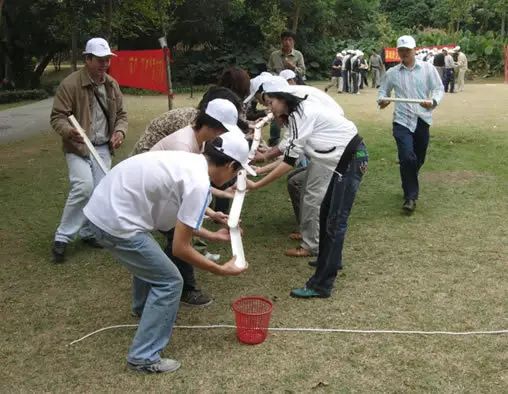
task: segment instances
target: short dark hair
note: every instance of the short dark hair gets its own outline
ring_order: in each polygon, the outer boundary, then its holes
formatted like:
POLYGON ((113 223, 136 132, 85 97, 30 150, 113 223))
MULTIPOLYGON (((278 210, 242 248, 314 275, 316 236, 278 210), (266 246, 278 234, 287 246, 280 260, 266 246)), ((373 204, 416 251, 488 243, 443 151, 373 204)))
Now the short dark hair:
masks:
POLYGON ((199 111, 199 112, 194 120, 194 124, 193 124, 196 129, 200 129, 205 126, 207 126, 214 129, 219 129, 223 131, 221 132, 226 132, 228 131, 221 122, 218 121, 210 116, 211 115, 206 114, 205 110, 201 110, 203 111, 199 111))
POLYGON ((217 85, 228 88, 238 95, 240 99, 245 99, 249 95, 250 91, 250 77, 248 73, 244 70, 235 66, 225 69, 221 75, 218 80, 217 85))
POLYGON ((292 31, 286 30, 288 31, 283 31, 280 36, 281 40, 287 37, 290 37, 294 39, 292 40, 296 40, 296 34, 292 31))
POLYGON ((231 90, 225 87, 219 86, 212 86, 206 91, 198 105, 197 110, 205 110, 209 102, 215 99, 224 99, 232 102, 235 106, 238 112, 243 111, 243 104, 240 98, 231 90))
POLYGON ((228 165, 226 164, 233 163, 234 170, 238 170, 243 166, 239 162, 217 149, 222 147, 223 139, 219 136, 214 139, 214 140, 206 142, 204 150, 204 154, 208 161, 218 167, 228 165))

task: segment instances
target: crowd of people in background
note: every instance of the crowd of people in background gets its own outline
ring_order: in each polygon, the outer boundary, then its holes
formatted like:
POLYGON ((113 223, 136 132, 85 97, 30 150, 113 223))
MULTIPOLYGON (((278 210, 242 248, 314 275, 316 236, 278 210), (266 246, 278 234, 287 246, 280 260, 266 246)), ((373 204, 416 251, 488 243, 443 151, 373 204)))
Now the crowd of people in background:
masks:
POLYGON ((359 94, 359 91, 369 86, 368 77, 369 70, 371 73, 371 87, 375 88, 379 87, 381 77, 385 70, 384 64, 380 55, 373 50, 368 58, 362 50, 346 50, 337 53, 335 58, 332 63, 331 68, 331 81, 325 88, 325 92, 334 87, 339 94, 344 93, 359 94))
MULTIPOLYGON (((359 91, 369 86, 368 79, 368 75, 370 71, 371 85, 372 88, 379 88, 381 79, 387 69, 397 63, 385 63, 382 56, 375 50, 371 51, 368 60, 361 50, 346 49, 336 53, 331 65, 331 79, 329 84, 324 87, 326 93, 332 86, 339 94, 344 93, 359 94, 359 91)), ((468 71, 468 61, 466 56, 461 50, 460 46, 453 47, 444 47, 440 49, 436 47, 425 47, 419 48, 416 52, 416 59, 427 62, 435 66, 439 74, 445 90, 445 92, 451 93, 462 92, 464 89, 466 72, 468 71)))

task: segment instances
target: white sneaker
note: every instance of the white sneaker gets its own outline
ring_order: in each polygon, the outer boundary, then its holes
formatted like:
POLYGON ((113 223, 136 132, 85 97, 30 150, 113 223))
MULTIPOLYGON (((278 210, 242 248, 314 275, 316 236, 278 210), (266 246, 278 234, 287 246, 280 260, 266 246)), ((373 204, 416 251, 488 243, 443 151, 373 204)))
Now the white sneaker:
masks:
POLYGON ((135 371, 149 373, 156 373, 173 372, 179 369, 182 364, 176 360, 165 358, 161 358, 158 362, 151 364, 134 364, 127 362, 128 368, 129 368, 135 371))

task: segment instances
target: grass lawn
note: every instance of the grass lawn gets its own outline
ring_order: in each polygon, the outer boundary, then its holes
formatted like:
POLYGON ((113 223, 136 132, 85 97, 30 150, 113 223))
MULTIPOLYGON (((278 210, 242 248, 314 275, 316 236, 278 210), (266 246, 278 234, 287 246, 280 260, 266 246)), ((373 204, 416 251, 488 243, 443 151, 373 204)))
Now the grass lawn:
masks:
MULTIPOLYGON (((72 346, 67 345, 84 334, 105 326, 137 323, 130 315, 130 276, 107 252, 87 249, 78 241, 70 248, 68 263, 57 266, 50 263, 50 246, 67 194, 67 168, 54 132, 0 147, 0 265, 0 290, 2 326, 0 337, 0 354, 3 364, 0 373, 1 391, 104 392, 401 392, 508 392, 508 335, 463 337, 280 332, 272 333, 262 345, 248 346, 238 343, 233 329, 176 330, 164 354, 182 361, 182 368, 177 373, 150 376, 133 373, 125 368, 125 356, 135 330, 127 328, 104 332, 72 346)), ((408 217, 401 213, 402 200, 395 145, 391 133, 391 107, 377 112, 373 89, 358 95, 334 95, 364 136, 370 155, 370 166, 353 208, 344 253, 345 267, 338 279, 332 299, 302 300, 289 298, 290 288, 303 285, 312 272, 305 259, 285 258, 283 251, 294 244, 286 238, 296 227, 283 180, 247 196, 243 210, 244 244, 250 268, 243 276, 232 278, 217 277, 201 271, 197 274, 202 287, 213 295, 216 301, 205 309, 180 308, 178 325, 234 324, 230 304, 237 297, 248 294, 261 294, 274 300, 273 327, 305 327, 413 330, 495 330, 508 328, 508 174, 507 85, 468 85, 465 93, 448 95, 436 111, 427 161, 421 172, 421 193, 416 214, 408 217)), ((149 120, 166 109, 166 97, 127 96, 130 124, 129 136, 115 161, 125 158, 149 120)), ((210 250, 229 257, 229 245, 210 245, 210 250)), ((177 97, 176 106, 190 106, 196 103, 183 95, 177 97)))

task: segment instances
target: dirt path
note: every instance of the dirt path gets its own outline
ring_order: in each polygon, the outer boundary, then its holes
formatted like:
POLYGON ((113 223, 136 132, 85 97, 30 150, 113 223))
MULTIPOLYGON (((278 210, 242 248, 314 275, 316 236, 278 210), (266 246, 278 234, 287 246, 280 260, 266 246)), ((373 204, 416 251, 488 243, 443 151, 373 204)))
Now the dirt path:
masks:
POLYGON ((49 98, 38 102, 22 106, 0 111, 0 144, 20 140, 35 134, 40 133, 47 132, 51 129, 49 123, 49 116, 54 98, 49 98))

